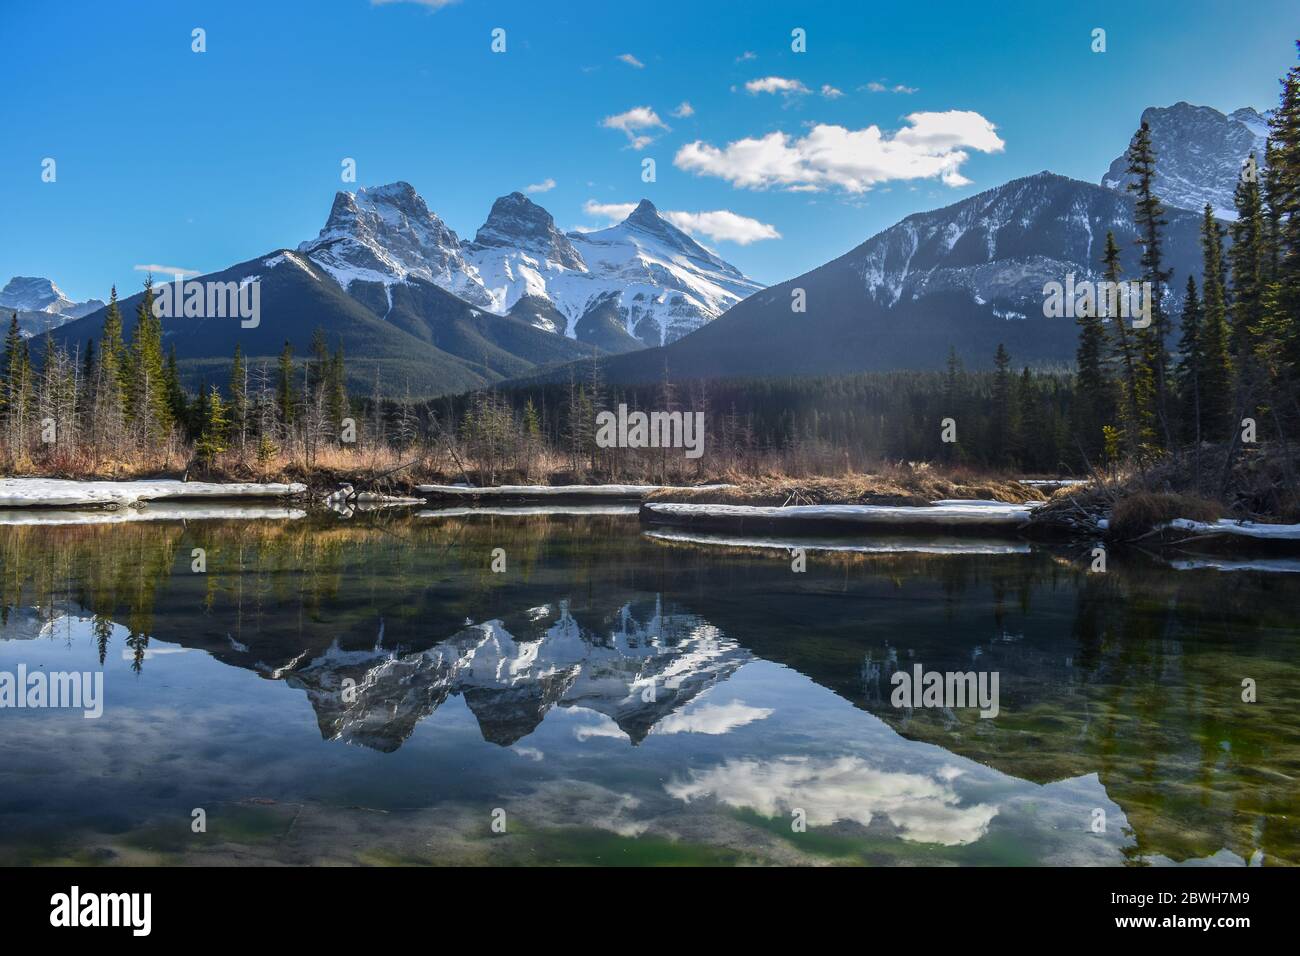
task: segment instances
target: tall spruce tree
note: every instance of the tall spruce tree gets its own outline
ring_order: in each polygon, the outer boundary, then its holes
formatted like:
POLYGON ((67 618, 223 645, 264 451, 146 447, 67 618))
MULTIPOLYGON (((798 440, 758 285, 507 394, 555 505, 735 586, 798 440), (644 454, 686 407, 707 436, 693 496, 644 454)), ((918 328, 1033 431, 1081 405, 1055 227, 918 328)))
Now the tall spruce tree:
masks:
POLYGON ((1230 426, 1233 397, 1230 334, 1227 322, 1226 287, 1226 270, 1222 245, 1224 229, 1214 217, 1212 208, 1208 202, 1204 208, 1201 235, 1203 257, 1201 317, 1199 332, 1200 365, 1198 371, 1200 426, 1199 433, 1204 440, 1219 441, 1224 439, 1230 426))
POLYGON ((1076 354, 1076 390, 1073 412, 1075 431, 1083 453, 1089 462, 1099 462, 1104 449, 1103 427, 1114 420, 1113 403, 1114 390, 1106 370, 1106 334, 1100 310, 1092 307, 1076 318, 1080 330, 1076 354))
POLYGON ((1168 394, 1168 321, 1162 305, 1164 288, 1173 272, 1162 268, 1161 227, 1168 223, 1162 217, 1164 208, 1153 190, 1156 167, 1156 156, 1153 148, 1148 124, 1144 120, 1131 142, 1127 154, 1127 172, 1134 177, 1127 188, 1135 194, 1135 221, 1139 234, 1137 242, 1141 247, 1142 281, 1151 283, 1151 321, 1137 336, 1140 346, 1137 357, 1143 378, 1150 378, 1153 395, 1148 401, 1143 394, 1144 384, 1137 394, 1145 443, 1155 443, 1162 434, 1166 448, 1172 443, 1168 394))
POLYGON ((1194 277, 1188 275, 1181 321, 1180 358, 1177 371, 1177 382, 1181 407, 1180 419, 1183 424, 1185 439, 1199 444, 1203 436, 1202 413, 1203 404, 1202 377, 1205 366, 1202 323, 1203 315, 1194 277))

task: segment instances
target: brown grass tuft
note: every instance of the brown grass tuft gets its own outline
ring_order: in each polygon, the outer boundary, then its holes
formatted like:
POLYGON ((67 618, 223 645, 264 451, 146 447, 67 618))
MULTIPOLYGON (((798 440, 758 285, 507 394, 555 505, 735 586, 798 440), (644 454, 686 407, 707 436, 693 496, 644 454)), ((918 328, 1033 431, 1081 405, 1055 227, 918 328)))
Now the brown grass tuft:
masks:
POLYGON ((1152 492, 1136 492, 1120 499, 1115 504, 1111 515, 1109 533, 1118 540, 1132 540, 1175 518, 1184 518, 1199 521, 1214 521, 1223 516, 1223 506, 1206 499, 1188 495, 1152 492))

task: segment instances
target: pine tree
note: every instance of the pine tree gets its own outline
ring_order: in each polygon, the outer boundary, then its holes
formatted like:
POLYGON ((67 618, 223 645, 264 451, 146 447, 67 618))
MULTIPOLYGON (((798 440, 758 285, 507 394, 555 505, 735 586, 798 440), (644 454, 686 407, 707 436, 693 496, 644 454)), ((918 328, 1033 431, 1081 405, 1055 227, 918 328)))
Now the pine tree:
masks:
POLYGON ((1144 120, 1131 142, 1127 154, 1128 163, 1127 172, 1135 177, 1126 188, 1135 193, 1135 223, 1138 229, 1143 281, 1151 283, 1151 322, 1138 333, 1139 348, 1137 358, 1140 373, 1135 391, 1144 443, 1156 443, 1158 433, 1163 433, 1165 447, 1172 443, 1169 415, 1168 390, 1168 321, 1162 306, 1164 287, 1173 272, 1162 269, 1160 230, 1168 222, 1162 218, 1164 208, 1152 190, 1157 165, 1148 125, 1144 120), (1147 400, 1145 379, 1150 379, 1151 397, 1147 400))
POLYGON ((212 386, 203 403, 205 414, 200 437, 196 444, 195 449, 201 461, 206 465, 210 466, 217 455, 228 449, 229 412, 221 396, 220 391, 216 386, 212 386))
POLYGON ((1239 177, 1234 196, 1237 219, 1232 225, 1233 244, 1229 252, 1232 275, 1231 327, 1233 354, 1240 368, 1248 367, 1254 356, 1254 340, 1262 315, 1265 260, 1265 228, 1258 177, 1239 177))
POLYGON ((136 324, 133 330, 130 354, 130 381, 131 387, 128 414, 145 443, 158 441, 167 435, 172 425, 172 418, 166 392, 161 323, 153 310, 154 298, 152 280, 150 276, 146 281, 144 294, 137 308, 136 324))
POLYGON ((1203 252, 1202 307, 1199 337, 1201 360, 1198 372, 1200 418, 1199 434, 1205 440, 1220 441, 1226 437, 1232 406, 1232 374, 1226 300, 1226 270, 1222 250, 1223 228, 1214 217, 1212 207, 1207 203, 1204 209, 1201 238, 1203 252))
POLYGON ((1079 338, 1076 353, 1076 393, 1074 407, 1075 435, 1088 462, 1098 462, 1104 451, 1103 427, 1113 420, 1113 388, 1106 371, 1106 334, 1099 308, 1086 309, 1076 320, 1079 327, 1079 338))
POLYGON ((293 424, 296 398, 293 380, 293 356, 291 343, 286 340, 279 358, 276 396, 281 422, 286 426, 293 424))
POLYGON ((1202 377, 1205 367, 1202 324, 1203 316, 1194 278, 1188 275, 1181 321, 1180 361, 1177 372, 1177 382, 1182 408, 1181 420, 1184 426, 1184 438, 1199 444, 1202 439, 1202 377))
POLYGON ((164 388, 167 407, 172 421, 178 423, 185 422, 188 412, 186 396, 181 383, 175 347, 174 343, 170 348, 164 371, 164 388))
POLYGON ((241 454, 246 444, 248 425, 248 405, 246 369, 239 343, 237 341, 232 361, 229 388, 231 398, 229 411, 232 422, 232 430, 238 441, 241 454))
MULTIPOLYGON (((1118 398, 1114 403, 1117 409, 1123 443, 1129 451, 1135 451, 1142 442, 1143 418, 1138 396, 1150 390, 1137 357, 1137 344, 1121 317, 1115 317, 1115 346, 1109 362, 1118 369, 1111 377, 1115 381, 1118 398)), ((1108 231, 1102 262, 1104 279, 1111 284, 1119 284, 1122 273, 1119 250, 1113 232, 1108 231)))
POLYGON ((1264 194, 1267 200, 1263 258, 1264 288, 1259 317, 1254 327, 1256 356, 1267 382, 1271 407, 1279 429, 1287 418, 1300 422, 1300 400, 1297 373, 1300 369, 1300 66, 1293 66, 1283 78, 1279 104, 1270 117, 1270 137, 1266 152, 1268 163, 1264 175, 1264 194))
POLYGON ((999 343, 994 359, 995 369, 992 394, 993 406, 992 431, 990 454, 994 465, 1003 466, 1013 464, 1012 459, 1016 443, 1014 433, 1013 408, 1013 384, 1010 369, 1010 358, 1003 344, 999 343))
POLYGON ((101 335, 100 358, 101 380, 98 384, 99 394, 106 408, 117 414, 124 413, 129 392, 129 371, 123 335, 123 324, 115 284, 111 289, 110 298, 101 335))

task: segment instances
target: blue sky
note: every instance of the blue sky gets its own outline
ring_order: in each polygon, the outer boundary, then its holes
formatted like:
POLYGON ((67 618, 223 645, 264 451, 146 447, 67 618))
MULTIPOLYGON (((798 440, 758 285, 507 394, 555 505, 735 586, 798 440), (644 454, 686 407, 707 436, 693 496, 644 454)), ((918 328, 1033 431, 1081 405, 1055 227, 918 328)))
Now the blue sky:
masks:
POLYGON ((106 297, 110 283, 132 292, 143 278, 135 266, 153 263, 209 272, 315 236, 329 211, 345 156, 357 161, 357 186, 407 179, 460 236, 472 236, 497 195, 555 181, 532 195, 567 229, 608 224, 593 208, 650 200, 697 228, 696 237, 760 281, 775 283, 835 257, 909 213, 946 205, 1013 178, 1045 169, 1095 182, 1126 143, 1144 107, 1183 100, 1224 110, 1275 105, 1278 77, 1293 63, 1300 9, 1294 2, 950 3, 578 2, 371 2, 367 0, 100 3, 5 0, 0 9, 6 92, 0 105, 0 211, 0 283, 15 274, 50 276, 73 298, 106 297), (885 146, 866 174, 852 162, 875 126, 885 146), (1090 51, 1093 27, 1106 29, 1107 52, 1090 51), (506 53, 491 52, 491 30, 506 29, 506 53), (791 29, 806 30, 807 52, 791 51, 791 29), (206 30, 207 52, 190 50, 194 27, 206 30), (642 183, 642 159, 655 159, 657 180, 642 183), (57 160, 55 183, 40 179, 45 157, 57 160), (725 210, 735 217, 688 217, 725 210))

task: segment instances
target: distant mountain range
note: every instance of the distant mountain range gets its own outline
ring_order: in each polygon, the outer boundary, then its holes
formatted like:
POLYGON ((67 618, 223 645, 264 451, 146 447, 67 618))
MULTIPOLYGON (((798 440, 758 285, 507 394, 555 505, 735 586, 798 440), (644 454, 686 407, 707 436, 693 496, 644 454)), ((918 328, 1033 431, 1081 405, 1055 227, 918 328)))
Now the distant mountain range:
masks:
POLYGON ((14 276, 0 291, 0 317, 7 321, 16 312, 21 332, 28 336, 38 335, 88 314, 104 306, 102 301, 93 299, 78 303, 69 298, 48 278, 14 276))
MULTIPOLYGON (((650 202, 644 200, 622 224, 596 232, 563 234, 547 212, 518 192, 498 199, 472 242, 461 242, 407 182, 385 186, 337 194, 320 236, 292 250, 283 248, 190 281, 260 283, 260 322, 246 329, 237 319, 163 318, 165 346, 174 347, 187 385, 224 382, 237 341, 250 359, 276 357, 287 340, 301 357, 308 350, 315 328, 323 329, 330 346, 343 344, 351 388, 394 396, 426 396, 470 390, 551 365, 678 339, 760 287, 661 217, 650 202)), ((105 312, 98 301, 81 320, 55 324, 54 338, 73 348, 101 335, 105 312)), ((120 302, 127 334, 133 328, 139 292, 120 302)))
MULTIPOLYGON (((1141 121, 1148 124, 1157 161, 1154 191, 1165 205, 1200 212, 1208 202, 1219 219, 1236 219, 1233 196, 1242 165, 1252 152, 1260 166, 1264 165, 1264 148, 1268 133, 1267 116, 1248 106, 1226 115, 1212 108, 1180 102, 1167 108, 1149 107, 1142 112, 1141 121)), ((1121 152, 1102 179, 1102 185, 1123 191, 1133 177, 1126 172, 1127 160, 1121 152)))
MULTIPOLYGON (((594 232, 562 232, 547 211, 518 191, 497 199, 472 240, 460 239, 405 181, 336 195, 323 230, 293 250, 283 248, 202 278, 227 281, 261 280, 262 322, 251 330, 230 319, 164 319, 166 342, 175 345, 187 381, 222 381, 237 340, 249 357, 274 357, 286 339, 303 355, 317 326, 346 350, 352 387, 398 396, 447 394, 501 381, 560 381, 572 375, 566 364, 600 355, 608 380, 630 382, 675 377, 775 376, 941 367, 953 347, 970 367, 987 366, 1000 342, 1019 364, 1071 365, 1078 333, 1072 320, 1043 317, 1043 283, 1097 277, 1107 231, 1116 233, 1126 277, 1139 275, 1132 202, 1121 155, 1097 185, 1043 172, 1004 184, 943 208, 910 216, 821 267, 766 290, 673 225, 646 199, 620 224, 594 232), (792 310, 794 291, 800 289, 807 311, 792 310)), ((1174 273, 1165 307, 1176 314, 1186 275, 1200 275, 1199 218, 1206 201, 1222 216, 1231 215, 1233 185, 1248 153, 1262 157, 1266 118, 1249 107, 1231 113, 1181 103, 1144 111, 1157 155, 1157 193, 1167 207, 1164 254, 1174 273)), ((14 279, 4 291, 26 328, 55 327, 55 337, 73 345, 98 336, 104 318, 98 303, 71 304, 48 280, 14 279)), ((128 331, 137 298, 122 303, 128 331)))
MULTIPOLYGON (((989 367, 998 343, 1004 343, 1016 362, 1040 365, 1073 364, 1078 329, 1072 319, 1043 316, 1045 282, 1099 277, 1106 233, 1114 231, 1126 277, 1139 274, 1139 255, 1131 195, 1044 171, 989 190, 938 210, 911 215, 830 263, 755 294, 687 338, 660 348, 601 359, 608 381, 653 383, 667 374, 674 377, 756 377, 845 373, 900 368, 939 369, 953 347, 969 367, 989 367), (807 311, 794 311, 795 292, 801 290, 807 311)), ((1166 214, 1164 260, 1174 271, 1165 308, 1177 311, 1184 276, 1200 273, 1199 214, 1170 207, 1166 214)), ((564 380, 568 372, 527 376, 531 380, 564 380)))
POLYGON ((698 328, 761 287, 660 216, 652 203, 644 199, 622 223, 593 233, 559 231, 550 213, 517 191, 498 199, 472 241, 462 241, 428 206, 409 183, 399 182, 385 186, 337 194, 327 223, 317 238, 300 245, 298 251, 324 269, 346 290, 356 281, 391 285, 415 277, 429 281, 492 313, 516 315, 535 326, 613 352, 672 342, 698 328))

